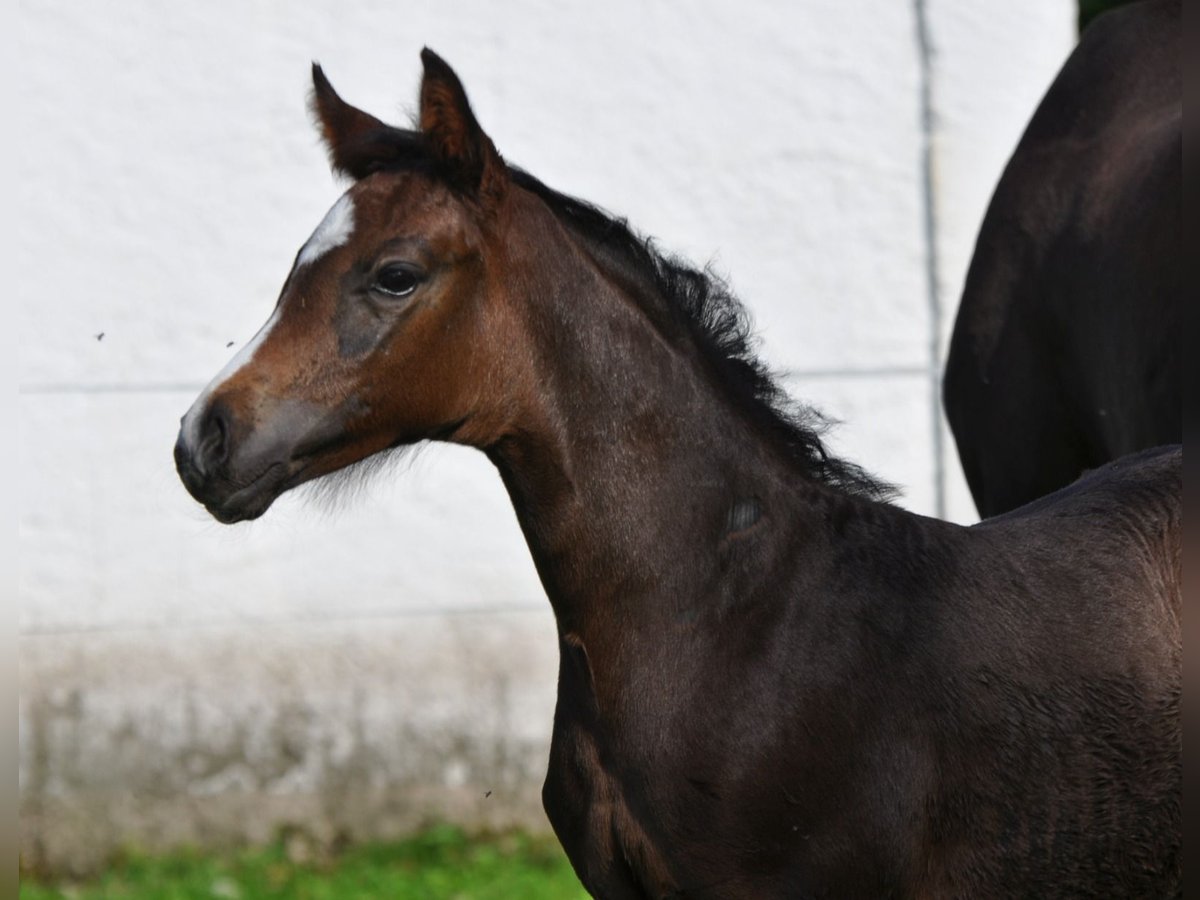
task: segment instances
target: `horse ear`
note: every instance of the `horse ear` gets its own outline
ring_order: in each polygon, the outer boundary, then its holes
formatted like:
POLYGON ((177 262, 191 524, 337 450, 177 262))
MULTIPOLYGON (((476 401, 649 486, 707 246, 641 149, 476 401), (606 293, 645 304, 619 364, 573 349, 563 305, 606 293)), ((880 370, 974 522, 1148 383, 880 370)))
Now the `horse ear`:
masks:
POLYGON ((420 127, 427 146, 442 173, 453 185, 466 193, 478 197, 486 207, 498 202, 507 183, 507 169, 490 138, 482 130, 471 109, 461 82, 447 63, 430 49, 424 48, 421 54, 424 70, 420 96, 420 127))
POLYGON ((332 167, 337 171, 358 179, 369 173, 370 158, 362 151, 370 144, 369 137, 389 130, 383 122, 345 102, 336 92, 318 64, 314 62, 312 66, 313 90, 310 101, 310 108, 320 127, 332 167))

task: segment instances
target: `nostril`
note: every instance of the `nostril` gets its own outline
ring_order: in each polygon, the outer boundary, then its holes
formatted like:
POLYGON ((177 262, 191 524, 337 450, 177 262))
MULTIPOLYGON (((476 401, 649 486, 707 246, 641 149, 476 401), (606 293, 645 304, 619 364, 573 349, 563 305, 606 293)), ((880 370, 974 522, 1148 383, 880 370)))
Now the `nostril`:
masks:
POLYGON ((205 416, 200 431, 201 437, 196 455, 202 468, 209 468, 222 464, 226 460, 229 444, 229 422, 227 413, 221 405, 214 403, 205 416))

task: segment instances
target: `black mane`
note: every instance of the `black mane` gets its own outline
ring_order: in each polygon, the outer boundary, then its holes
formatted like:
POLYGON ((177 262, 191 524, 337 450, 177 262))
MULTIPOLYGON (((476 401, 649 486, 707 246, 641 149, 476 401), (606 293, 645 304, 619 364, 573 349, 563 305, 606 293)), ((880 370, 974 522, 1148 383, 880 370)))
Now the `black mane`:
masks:
MULTIPOLYGON (((802 471, 819 481, 854 494, 884 500, 896 493, 894 488, 868 474, 859 466, 831 455, 820 438, 830 423, 819 411, 793 401, 753 350, 755 341, 748 312, 720 277, 659 250, 651 239, 638 236, 623 218, 614 216, 589 203, 555 191, 525 171, 510 165, 509 171, 515 184, 539 197, 571 231, 621 265, 629 274, 643 278, 663 299, 676 331, 686 332, 712 370, 715 382, 763 433, 773 440, 802 471)), ((362 139, 362 157, 369 160, 359 172, 387 170, 435 171, 418 132, 388 127, 362 139)))

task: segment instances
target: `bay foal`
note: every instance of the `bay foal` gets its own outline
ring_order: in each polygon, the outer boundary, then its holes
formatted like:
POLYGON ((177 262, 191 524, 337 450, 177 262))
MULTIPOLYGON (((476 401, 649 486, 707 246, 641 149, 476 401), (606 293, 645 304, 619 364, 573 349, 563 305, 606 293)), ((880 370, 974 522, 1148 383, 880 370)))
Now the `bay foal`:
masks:
POLYGON ((474 117, 457 76, 426 50, 418 131, 393 128, 342 101, 316 68, 314 105, 334 167, 354 181, 295 259, 268 325, 187 411, 174 454, 185 486, 223 523, 258 517, 283 491, 391 448, 433 438, 479 447, 503 478, 557 620, 562 666, 543 803, 584 886, 600 898, 1162 896, 1181 892, 1180 596, 1181 450, 1170 448, 1120 462, 1017 514, 969 529, 917 516, 883 502, 877 482, 827 454, 818 436, 751 354, 743 310, 720 283, 657 252, 620 222, 504 163, 474 117))

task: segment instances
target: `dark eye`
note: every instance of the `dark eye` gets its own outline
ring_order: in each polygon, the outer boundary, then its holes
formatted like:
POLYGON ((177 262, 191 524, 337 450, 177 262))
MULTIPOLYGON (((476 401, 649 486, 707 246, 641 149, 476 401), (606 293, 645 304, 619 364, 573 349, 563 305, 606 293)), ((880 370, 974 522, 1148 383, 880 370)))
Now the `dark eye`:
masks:
POLYGON ((391 296, 402 297, 411 294, 416 288, 420 281, 419 273, 407 265, 397 264, 390 264, 381 269, 377 275, 374 286, 376 290, 391 296))

